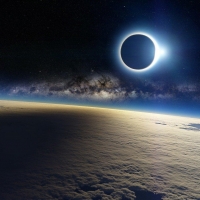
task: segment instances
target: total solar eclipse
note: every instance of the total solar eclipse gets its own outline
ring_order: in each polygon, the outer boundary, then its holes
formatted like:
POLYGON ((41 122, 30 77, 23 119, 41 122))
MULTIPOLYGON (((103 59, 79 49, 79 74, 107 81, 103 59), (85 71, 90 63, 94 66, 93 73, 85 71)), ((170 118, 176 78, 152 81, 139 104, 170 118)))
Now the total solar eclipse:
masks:
POLYGON ((160 54, 157 42, 156 41, 153 37, 145 33, 143 33, 137 32, 139 33, 134 33, 129 35, 123 39, 120 45, 119 52, 119 56, 121 61, 124 66, 131 70, 139 72, 146 70, 154 66, 158 59, 160 54))

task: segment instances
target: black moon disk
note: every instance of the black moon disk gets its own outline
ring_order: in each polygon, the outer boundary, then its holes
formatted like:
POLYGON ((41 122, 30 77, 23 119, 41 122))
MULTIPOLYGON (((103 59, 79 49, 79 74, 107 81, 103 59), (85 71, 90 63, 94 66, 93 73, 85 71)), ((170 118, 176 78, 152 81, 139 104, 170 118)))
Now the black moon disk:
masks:
POLYGON ((146 36, 145 35, 135 34, 137 35, 132 35, 125 39, 121 47, 121 58, 126 65, 130 68, 137 70, 141 70, 146 68, 147 67, 153 62, 155 55, 155 46, 152 40, 146 36))

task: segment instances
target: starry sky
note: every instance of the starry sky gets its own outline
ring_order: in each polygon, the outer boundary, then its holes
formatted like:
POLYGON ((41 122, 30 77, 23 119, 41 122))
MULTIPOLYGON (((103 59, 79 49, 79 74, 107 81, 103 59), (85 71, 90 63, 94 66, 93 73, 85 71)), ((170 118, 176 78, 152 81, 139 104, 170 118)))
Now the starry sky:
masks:
POLYGON ((87 0, 82 1, 36 0, 29 1, 17 0, 5 0, 1 2, 0 15, 0 98, 41 101, 48 101, 113 107, 157 111, 197 116, 200 105, 200 67, 200 39, 199 2, 190 0, 165 0, 153 1, 137 0, 133 1, 129 0, 120 1, 112 0, 91 1, 87 0), (167 51, 167 55, 158 62, 155 67, 143 73, 135 73, 125 69, 119 61, 117 52, 120 41, 124 36, 135 31, 142 31, 152 35, 167 51))

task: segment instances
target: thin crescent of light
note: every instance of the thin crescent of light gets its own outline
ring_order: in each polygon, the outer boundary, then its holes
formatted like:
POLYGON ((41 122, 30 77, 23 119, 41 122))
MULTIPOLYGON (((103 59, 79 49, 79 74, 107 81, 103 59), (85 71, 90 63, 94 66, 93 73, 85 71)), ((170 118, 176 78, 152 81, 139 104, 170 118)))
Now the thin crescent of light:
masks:
POLYGON ((132 71, 137 72, 142 72, 148 70, 154 66, 158 60, 159 58, 159 46, 155 39, 150 35, 146 33, 142 32, 134 32, 136 33, 132 33, 126 36, 121 42, 119 48, 119 57, 122 64, 127 68, 132 71), (133 69, 126 65, 123 61, 121 55, 121 49, 124 42, 128 37, 132 36, 135 35, 142 35, 148 37, 153 43, 155 47, 155 53, 153 61, 145 68, 143 69, 133 69))

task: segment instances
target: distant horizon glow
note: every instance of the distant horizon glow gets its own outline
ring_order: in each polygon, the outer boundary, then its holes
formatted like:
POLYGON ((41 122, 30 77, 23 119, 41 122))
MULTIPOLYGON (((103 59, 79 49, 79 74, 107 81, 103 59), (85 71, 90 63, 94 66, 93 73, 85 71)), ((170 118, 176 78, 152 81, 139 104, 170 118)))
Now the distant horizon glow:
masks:
POLYGON ((0 96, 0 102, 3 101, 14 101, 19 102, 40 103, 55 104, 62 105, 77 106, 92 107, 96 108, 115 109, 131 111, 146 112, 158 114, 171 115, 180 116, 185 117, 200 118, 200 115, 198 111, 199 106, 193 105, 192 107, 188 108, 184 105, 188 104, 186 103, 181 106, 176 103, 170 105, 165 103, 166 104, 156 104, 152 103, 146 104, 139 102, 135 102, 134 104, 130 103, 130 102, 125 105, 117 104, 117 103, 114 105, 111 103, 94 102, 90 101, 91 102, 85 101, 77 101, 79 100, 70 101, 65 99, 51 98, 34 98, 14 97, 16 98, 11 97, 9 98, 5 96, 0 96))

